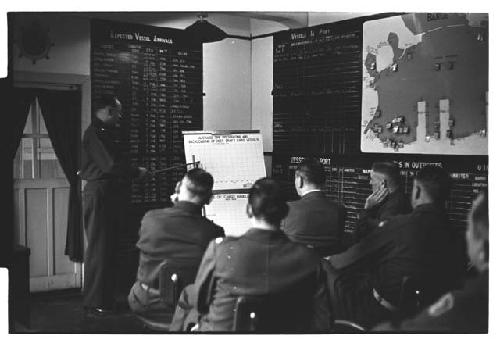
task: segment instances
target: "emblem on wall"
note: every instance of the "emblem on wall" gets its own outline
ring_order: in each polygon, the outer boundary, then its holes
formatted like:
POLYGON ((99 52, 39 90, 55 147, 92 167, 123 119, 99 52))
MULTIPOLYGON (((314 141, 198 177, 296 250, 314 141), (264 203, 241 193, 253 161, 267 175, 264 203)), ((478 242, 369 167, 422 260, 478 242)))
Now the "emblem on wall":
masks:
POLYGON ((26 26, 22 26, 15 41, 20 50, 19 57, 25 57, 31 59, 34 65, 39 59, 49 59, 49 51, 54 44, 49 37, 49 30, 47 27, 43 27, 39 20, 35 20, 26 26))

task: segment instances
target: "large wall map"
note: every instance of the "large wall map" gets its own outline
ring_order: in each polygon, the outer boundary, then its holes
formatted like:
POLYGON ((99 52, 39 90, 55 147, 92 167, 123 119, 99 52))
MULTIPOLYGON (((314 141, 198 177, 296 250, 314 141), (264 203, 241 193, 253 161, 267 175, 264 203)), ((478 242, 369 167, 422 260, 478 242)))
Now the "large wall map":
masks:
POLYGON ((364 22, 363 27, 363 79, 361 149, 364 152, 483 155, 487 155, 488 62, 488 14, 479 14, 416 13, 364 22))

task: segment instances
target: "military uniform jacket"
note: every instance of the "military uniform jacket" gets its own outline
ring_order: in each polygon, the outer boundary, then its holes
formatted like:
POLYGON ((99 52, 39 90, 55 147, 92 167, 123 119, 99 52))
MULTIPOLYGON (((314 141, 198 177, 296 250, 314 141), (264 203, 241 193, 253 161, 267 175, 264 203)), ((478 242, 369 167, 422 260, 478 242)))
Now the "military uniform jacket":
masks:
POLYGON ((379 226, 380 222, 385 221, 397 215, 402 215, 410 213, 412 210, 411 205, 407 197, 401 189, 395 191, 390 193, 381 203, 370 208, 362 210, 359 215, 359 219, 356 225, 355 232, 356 237, 358 240, 364 237, 379 226))
POLYGON ((313 191, 303 196, 300 200, 289 202, 289 212, 287 216, 283 221, 283 230, 288 237, 293 241, 297 242, 317 248, 323 248, 328 247, 327 253, 321 253, 327 255, 339 252, 343 233, 344 232, 345 214, 344 208, 328 200, 322 191, 313 191))
POLYGON ((365 238, 343 253, 329 257, 329 261, 336 270, 344 270, 356 265, 371 271, 372 282, 373 286, 382 297, 396 306, 399 299, 401 283, 405 276, 413 277, 424 290, 424 298, 434 300, 452 287, 457 280, 461 263, 458 259, 455 233, 448 223, 444 208, 431 204, 417 206, 411 214, 394 217, 384 226, 375 230, 365 238))
POLYGON ((80 177, 85 180, 120 179, 129 179, 139 176, 139 170, 136 166, 131 166, 128 159, 122 153, 118 144, 113 137, 113 130, 104 124, 99 120, 95 120, 85 131, 82 144, 82 148, 80 177))
MULTIPOLYGON (((316 272, 319 266, 320 257, 312 250, 300 244, 292 242, 287 238, 283 232, 252 228, 239 238, 227 237, 217 245, 217 240, 210 243, 201 263, 195 282, 196 298, 196 308, 201 316, 200 331, 228 331, 232 329, 235 304, 238 296, 246 295, 261 296, 280 292, 298 284, 312 274, 316 272)), ((290 299, 297 298, 291 294, 290 299)), ((302 307, 299 303, 295 307, 302 307)), ((326 296, 321 299, 326 301, 326 296)))
POLYGON ((442 296, 439 300, 413 319, 403 321, 401 325, 397 328, 388 323, 382 324, 376 327, 373 331, 391 331, 414 332, 430 332, 434 333, 438 332, 455 333, 488 333, 488 271, 481 273, 479 277, 467 282, 464 288, 456 291, 450 292, 442 296))
POLYGON ((146 213, 142 220, 137 246, 140 250, 139 265, 137 275, 137 280, 156 288, 160 264, 166 259, 194 267, 193 277, 195 276, 197 268, 207 246, 212 239, 225 236, 223 229, 201 215, 201 206, 187 201, 180 201, 175 203, 173 207, 169 208, 152 210, 146 213))

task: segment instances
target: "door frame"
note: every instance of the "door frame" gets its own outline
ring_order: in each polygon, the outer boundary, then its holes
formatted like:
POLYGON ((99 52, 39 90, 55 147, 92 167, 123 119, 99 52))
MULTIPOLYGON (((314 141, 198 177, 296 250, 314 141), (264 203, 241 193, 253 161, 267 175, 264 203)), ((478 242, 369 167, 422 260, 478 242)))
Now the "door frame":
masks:
MULTIPOLYGON (((90 75, 52 73, 20 71, 13 71, 13 88, 34 88, 58 90, 65 89, 71 89, 80 90, 81 97, 80 140, 86 127, 90 124, 91 118, 91 113, 90 100, 91 96, 90 79, 90 75)), ((77 279, 80 279, 77 283, 83 290, 83 264, 75 265, 77 279)), ((31 290, 39 290, 44 288, 45 283, 40 285, 35 277, 30 279, 31 290)), ((13 195, 11 199, 20 199, 24 191, 24 183, 22 178, 16 185, 14 178, 13 187, 20 187, 20 195, 15 197, 13 195)), ((13 233, 13 237, 18 233, 20 241, 26 241, 25 229, 19 229, 13 233)), ((47 191, 49 201, 52 201, 53 189, 47 191)), ((56 184, 61 184, 67 180, 64 179, 55 179, 56 184)), ((21 215, 25 212, 26 205, 21 204, 21 215)), ((20 223, 26 227, 24 220, 19 220, 20 223)), ((67 279, 74 279, 74 275, 68 276, 67 279)), ((80 180, 79 185, 80 191, 82 186, 80 180)), ((19 215, 21 219, 26 216, 19 215)), ((65 280, 65 277, 59 277, 65 280)))

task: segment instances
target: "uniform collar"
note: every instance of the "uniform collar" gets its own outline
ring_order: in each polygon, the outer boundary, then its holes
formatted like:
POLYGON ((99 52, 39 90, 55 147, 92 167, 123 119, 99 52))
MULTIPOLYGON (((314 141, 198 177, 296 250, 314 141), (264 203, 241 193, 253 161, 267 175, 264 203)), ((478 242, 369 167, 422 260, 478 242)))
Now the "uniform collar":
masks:
POLYGON ((441 211, 445 208, 440 208, 440 206, 436 204, 432 203, 425 203, 427 204, 422 204, 415 207, 414 211, 420 211, 437 210, 441 211))
POLYGON ((106 124, 99 119, 95 118, 91 123, 91 125, 95 127, 97 129, 103 131, 107 131, 114 130, 118 129, 118 127, 113 125, 110 125, 106 124))
POLYGON ((318 189, 316 190, 311 190, 307 192, 303 195, 302 195, 301 199, 308 198, 312 198, 322 196, 324 195, 322 191, 318 189))
POLYGON ((269 230, 252 227, 242 236, 257 240, 262 239, 264 239, 286 237, 283 232, 279 229, 269 230))
POLYGON ((178 201, 174 203, 174 207, 193 214, 197 214, 201 215, 201 212, 202 206, 188 201, 178 201))

